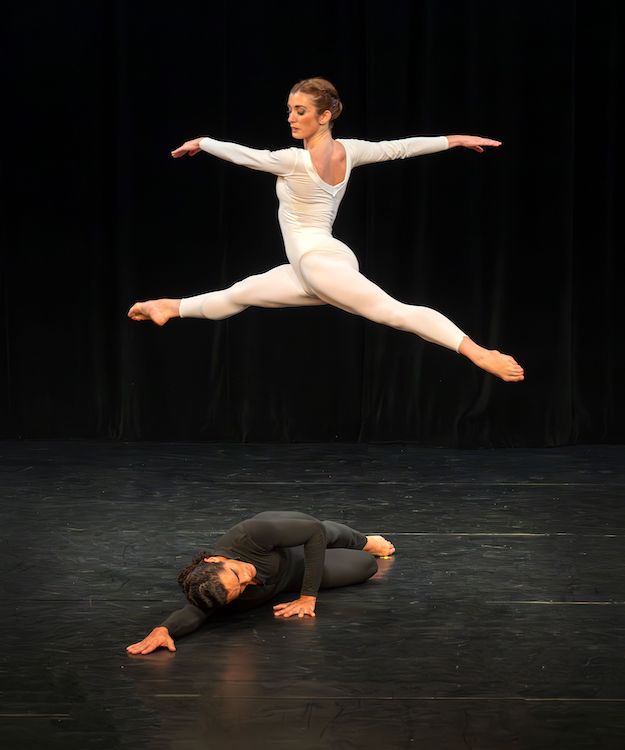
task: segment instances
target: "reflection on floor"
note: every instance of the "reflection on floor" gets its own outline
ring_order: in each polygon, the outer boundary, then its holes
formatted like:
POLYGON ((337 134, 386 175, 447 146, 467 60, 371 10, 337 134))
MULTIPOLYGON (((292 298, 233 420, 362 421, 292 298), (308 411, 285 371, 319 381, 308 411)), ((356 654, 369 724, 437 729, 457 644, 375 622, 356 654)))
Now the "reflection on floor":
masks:
POLYGON ((179 750, 206 748, 422 748, 426 750, 534 748, 624 748, 625 740, 625 448, 604 446, 541 450, 456 451, 397 445, 288 445, 141 444, 34 442, 0 442, 3 635, 0 740, 3 748, 172 748, 179 750), (174 575, 192 554, 237 521, 265 509, 295 509, 389 536, 399 551, 368 584, 321 594, 315 621, 274 621, 270 607, 214 623, 177 643, 178 651, 129 658, 123 647, 140 638, 181 603, 174 575))

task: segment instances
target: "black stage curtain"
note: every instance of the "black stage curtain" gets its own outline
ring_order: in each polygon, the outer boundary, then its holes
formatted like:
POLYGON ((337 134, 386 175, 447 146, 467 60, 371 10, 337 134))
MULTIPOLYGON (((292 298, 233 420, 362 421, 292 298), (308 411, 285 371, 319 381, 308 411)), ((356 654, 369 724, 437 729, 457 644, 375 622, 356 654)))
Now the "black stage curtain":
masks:
POLYGON ((10 126, 3 145, 1 437, 102 437, 168 440, 410 440, 432 445, 499 446, 623 441, 625 420, 622 288, 623 242, 617 199, 624 152, 615 110, 623 88, 623 4, 597 1, 321 2, 306 6, 276 3, 182 4, 144 1, 25 2, 5 13, 4 122, 10 126), (403 301, 432 306, 448 315, 479 342, 513 353, 528 371, 524 385, 509 385, 483 375, 456 354, 329 308, 251 310, 224 322, 174 321, 163 328, 127 321, 125 314, 132 301, 161 296, 184 296, 221 287, 284 262, 272 177, 201 156, 173 161, 168 151, 199 133, 267 149, 292 145, 285 120, 285 98, 293 81, 318 73, 335 81, 346 106, 334 135, 375 140, 419 134, 475 133, 502 139, 504 148, 482 155, 460 150, 355 170, 334 234, 354 248, 365 274, 403 301))

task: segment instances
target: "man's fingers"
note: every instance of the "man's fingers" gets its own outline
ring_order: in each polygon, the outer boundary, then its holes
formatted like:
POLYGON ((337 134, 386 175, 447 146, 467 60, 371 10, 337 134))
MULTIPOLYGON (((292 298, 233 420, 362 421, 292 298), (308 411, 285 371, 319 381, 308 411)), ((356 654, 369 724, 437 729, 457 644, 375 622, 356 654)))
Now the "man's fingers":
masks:
POLYGON ((280 610, 275 612, 275 616, 289 617, 292 613, 285 607, 284 607, 280 610))
POLYGON ((302 609, 287 609, 285 608, 280 611, 275 611, 275 616, 280 617, 288 618, 292 616, 298 616, 299 618, 303 618, 307 616, 314 617, 316 616, 314 612, 310 612, 302 609))
POLYGON ((155 649, 159 645, 147 640, 132 645, 127 648, 127 651, 134 654, 142 654, 149 653, 155 649))

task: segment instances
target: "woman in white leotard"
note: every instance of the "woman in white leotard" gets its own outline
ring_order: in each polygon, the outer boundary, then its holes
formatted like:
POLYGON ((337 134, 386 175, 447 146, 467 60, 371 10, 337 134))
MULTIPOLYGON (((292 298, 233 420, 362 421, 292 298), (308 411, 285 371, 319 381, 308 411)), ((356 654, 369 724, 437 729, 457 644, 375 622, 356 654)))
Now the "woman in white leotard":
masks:
POLYGON ((475 136, 459 135, 409 138, 378 143, 332 138, 332 124, 343 109, 335 87, 325 79, 313 78, 299 82, 292 88, 288 101, 288 121, 294 138, 303 141, 304 148, 292 148, 276 151, 258 150, 205 137, 188 141, 171 153, 174 158, 205 152, 234 163, 276 175, 279 204, 279 219, 289 263, 236 283, 230 288, 180 300, 162 299, 136 303, 127 314, 134 320, 151 320, 161 326, 173 317, 192 317, 219 320, 243 311, 249 306, 278 307, 329 304, 379 323, 416 334, 422 338, 461 353, 481 368, 507 381, 524 380, 523 368, 511 357, 477 345, 447 318, 430 308, 404 304, 394 299, 360 273, 357 260, 350 248, 332 236, 332 226, 353 168, 366 164, 427 154, 459 146, 482 152, 485 147, 499 147, 501 142, 475 136))

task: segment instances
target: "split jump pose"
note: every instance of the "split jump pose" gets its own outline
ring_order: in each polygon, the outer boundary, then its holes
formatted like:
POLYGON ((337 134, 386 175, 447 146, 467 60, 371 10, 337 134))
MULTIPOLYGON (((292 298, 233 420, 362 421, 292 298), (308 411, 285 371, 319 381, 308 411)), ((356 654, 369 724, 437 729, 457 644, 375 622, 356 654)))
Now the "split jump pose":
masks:
POLYGON ((189 604, 172 614, 141 641, 126 647, 130 654, 147 654, 162 646, 175 652, 174 638, 194 631, 218 610, 238 612, 261 606, 282 592, 300 592, 299 598, 291 602, 274 605, 275 617, 314 617, 318 590, 362 583, 377 572, 377 564, 373 556, 384 557, 395 554, 394 545, 380 536, 368 536, 335 521, 320 521, 309 515, 293 511, 266 511, 236 525, 224 534, 211 550, 199 554, 177 577, 189 604))
POLYGON ((499 147, 499 141, 468 135, 405 138, 400 140, 377 142, 332 138, 332 122, 341 114, 342 106, 335 87, 323 78, 302 80, 292 88, 288 101, 288 120, 294 138, 303 141, 304 149, 294 147, 277 151, 259 150, 203 137, 186 142, 172 153, 172 157, 191 156, 203 151, 230 162, 276 175, 280 225, 289 263, 236 283, 230 288, 183 299, 161 299, 135 303, 127 314, 134 320, 150 320, 162 326, 172 317, 191 317, 218 320, 240 313, 249 306, 280 307, 329 304, 373 321, 416 334, 424 339, 461 353, 479 367, 507 381, 524 380, 523 368, 510 356, 479 346, 448 319, 434 309, 400 303, 361 274, 356 257, 349 247, 332 236, 332 226, 353 168, 361 165, 428 154, 460 146, 482 153, 485 147, 499 147))

